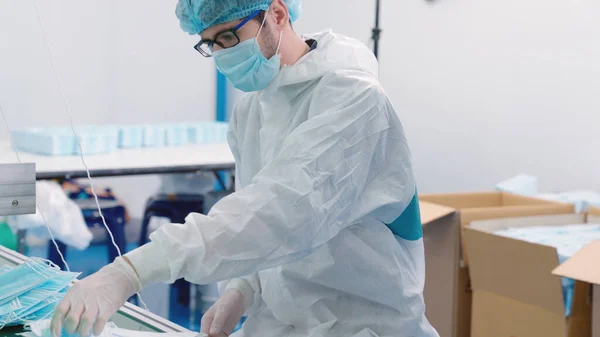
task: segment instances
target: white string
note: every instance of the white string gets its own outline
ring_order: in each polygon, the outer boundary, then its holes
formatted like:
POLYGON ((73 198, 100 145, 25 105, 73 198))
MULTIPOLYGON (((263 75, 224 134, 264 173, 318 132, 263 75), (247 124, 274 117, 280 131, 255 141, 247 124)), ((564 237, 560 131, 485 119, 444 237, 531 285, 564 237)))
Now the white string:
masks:
POLYGON ((260 34, 264 26, 268 16, 270 10, 270 6, 265 13, 265 15, 262 22, 257 34, 257 37, 261 35, 260 34))
MULTIPOLYGON (((42 31, 43 38, 54 74, 64 103, 64 107, 69 117, 71 129, 75 137, 75 139, 79 149, 79 153, 81 161, 86 171, 88 180, 90 184, 92 194, 93 194, 98 211, 103 224, 111 240, 112 244, 116 249, 120 258, 122 253, 115 240, 113 234, 109 228, 101 208, 90 171, 85 161, 83 150, 81 143, 80 138, 75 129, 74 120, 67 97, 64 91, 61 80, 53 59, 49 42, 46 35, 46 31, 41 18, 39 7, 36 0, 33 0, 38 21, 42 31)), ((147 310, 147 306, 142 299, 140 293, 136 294, 146 310, 147 310)))
MULTIPOLYGON (((37 200, 37 198, 35 202, 36 206, 36 210, 42 218, 44 224, 50 236, 51 240, 63 263, 68 272, 70 272, 70 268, 63 255, 59 248, 51 229, 37 200)), ((15 143, 13 139, 11 130, 5 115, 1 103, 0 106, 0 116, 1 114, 9 136, 9 140, 19 163, 22 163, 15 143)))

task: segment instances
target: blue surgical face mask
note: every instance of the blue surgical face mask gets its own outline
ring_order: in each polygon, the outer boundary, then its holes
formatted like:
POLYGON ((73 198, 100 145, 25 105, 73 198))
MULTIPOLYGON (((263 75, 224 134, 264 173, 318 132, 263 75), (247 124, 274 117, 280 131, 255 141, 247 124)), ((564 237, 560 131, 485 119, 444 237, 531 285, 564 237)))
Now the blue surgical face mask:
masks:
MULTIPOLYGON (((265 89, 279 73, 281 64, 281 58, 279 54, 283 32, 280 32, 278 47, 275 55, 268 60, 262 52, 259 44, 257 38, 250 39, 242 42, 234 47, 220 50, 212 52, 216 64, 220 72, 224 74, 228 80, 232 82, 233 86, 238 89, 245 92, 250 92, 259 91, 265 89)), ((266 16, 258 32, 257 37, 259 36, 266 21, 266 16)))
POLYGON ((62 274, 57 276, 26 292, 20 295, 15 299, 10 302, 0 306, 0 319, 7 314, 10 313, 19 317, 24 317, 35 311, 36 306, 41 303, 50 300, 50 302, 56 302, 62 291, 69 287, 70 283, 77 278, 78 274, 74 273, 63 272, 62 274))
POLYGON ((28 260, 24 263, 7 271, 0 275, 0 305, 10 302, 18 296, 54 277, 58 276, 62 272, 58 269, 48 266, 43 260, 33 258, 28 260))
POLYGON ((58 303, 65 293, 70 284, 79 274, 61 271, 57 268, 49 265, 40 259, 30 259, 20 266, 9 269, 0 275, 0 296, 1 300, 0 309, 0 326, 20 324, 32 320, 44 318, 51 314, 58 303))

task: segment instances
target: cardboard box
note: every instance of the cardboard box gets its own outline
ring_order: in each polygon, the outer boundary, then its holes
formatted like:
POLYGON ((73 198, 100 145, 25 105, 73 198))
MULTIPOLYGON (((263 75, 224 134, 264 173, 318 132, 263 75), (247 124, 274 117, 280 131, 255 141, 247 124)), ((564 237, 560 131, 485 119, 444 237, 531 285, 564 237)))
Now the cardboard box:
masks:
MULTIPOLYGON (((422 195, 419 200, 454 208, 460 213, 461 236, 462 238, 462 229, 466 227, 473 221, 499 218, 528 216, 533 215, 558 214, 572 213, 575 208, 571 205, 502 192, 485 192, 481 193, 442 194, 432 195, 422 195)), ((464 246, 462 246, 461 254, 462 264, 468 265, 468 256, 465 252, 464 246)))
MULTIPOLYGON (((553 271, 554 275, 571 278, 583 282, 588 283, 592 285, 592 297, 591 301, 592 305, 591 330, 592 337, 600 337, 600 241, 596 241, 580 251, 570 259, 561 265, 553 271)), ((587 219, 588 223, 593 223, 600 224, 600 208, 590 208, 587 219)))
POLYGON ((454 325, 455 297, 459 255, 459 226, 458 215, 453 208, 442 206, 420 201, 420 209, 423 226, 423 239, 425 248, 426 270, 426 281, 424 294, 426 306, 426 314, 428 319, 441 336, 453 337, 454 325))
POLYGON ((469 337, 471 322, 471 291, 469 271, 461 260, 461 227, 467 226, 471 221, 508 217, 549 214, 572 213, 574 206, 498 192, 483 193, 435 194, 420 195, 421 216, 424 227, 424 239, 426 259, 426 282, 424 295, 427 308, 427 317, 442 337, 469 337))
POLYGON ((576 282, 570 317, 566 320, 562 288, 560 278, 551 274, 558 264, 558 254, 555 248, 492 234, 494 231, 511 227, 548 226, 556 226, 587 223, 586 214, 563 214, 554 215, 474 221, 464 232, 465 246, 470 257, 469 265, 473 291, 473 311, 471 327, 471 337, 591 337, 591 318, 590 283, 576 282))

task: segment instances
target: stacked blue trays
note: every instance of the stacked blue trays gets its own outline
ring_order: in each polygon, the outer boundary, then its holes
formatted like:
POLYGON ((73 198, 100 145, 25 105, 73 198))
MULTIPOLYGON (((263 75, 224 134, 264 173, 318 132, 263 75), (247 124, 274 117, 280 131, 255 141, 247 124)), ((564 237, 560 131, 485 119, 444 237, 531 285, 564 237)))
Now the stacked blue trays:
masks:
POLYGON ((160 125, 147 125, 143 127, 143 141, 142 143, 143 147, 157 148, 164 147, 166 143, 165 140, 166 135, 166 131, 164 127, 160 125))
MULTIPOLYGON (((108 127, 88 126, 82 126, 80 127, 76 127, 76 131, 79 137, 80 143, 83 150, 83 155, 90 155, 105 154, 115 152, 118 148, 118 138, 119 132, 118 128, 107 126, 108 127)), ((80 155, 80 147, 76 144, 74 154, 80 155)), ((68 130, 72 133, 72 130, 68 130)))
POLYGON ((140 148, 144 145, 144 132, 145 130, 143 126, 135 125, 126 125, 118 127, 119 139, 119 148, 125 149, 140 148))
POLYGON ((76 145, 75 139, 73 134, 61 133, 47 129, 29 129, 25 130, 14 130, 12 133, 14 144, 20 151, 28 152, 45 155, 54 155, 58 156, 63 155, 73 155, 76 145))
MULTIPOLYGON (((218 144, 227 142, 227 134, 228 124, 220 122, 190 122, 186 123, 151 125, 123 125, 101 126, 76 126, 75 128, 85 155, 104 154, 111 153, 119 149, 154 148, 180 146, 190 144, 218 144)), ((16 130, 12 132, 14 143, 20 151, 52 156, 65 156, 80 155, 79 146, 70 127, 56 127, 54 128, 35 128, 16 130)))
MULTIPOLYGON (((71 129, 58 127, 56 128, 37 128, 18 130, 13 131, 13 139, 16 146, 19 150, 43 155, 56 156, 63 156, 78 155, 80 152, 79 146, 71 129)), ((116 129, 108 127, 93 127, 78 127, 76 128, 84 155, 90 155, 108 153, 114 152, 117 148, 118 133, 116 129)))
POLYGON ((189 144, 189 131, 188 133, 189 126, 186 124, 168 124, 164 126, 166 135, 165 140, 167 146, 178 146, 185 145, 189 144))
POLYGON ((218 144, 227 142, 227 136, 228 124, 220 122, 204 122, 202 123, 193 124, 189 126, 189 137, 190 143, 195 144, 218 144))

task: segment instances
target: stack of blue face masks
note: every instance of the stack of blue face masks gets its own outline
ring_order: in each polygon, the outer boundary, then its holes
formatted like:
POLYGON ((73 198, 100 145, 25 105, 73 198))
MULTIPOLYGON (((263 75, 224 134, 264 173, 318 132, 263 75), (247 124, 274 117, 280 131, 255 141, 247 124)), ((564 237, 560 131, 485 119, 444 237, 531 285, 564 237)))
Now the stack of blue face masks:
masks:
POLYGON ((64 296, 72 281, 78 277, 79 273, 64 272, 40 259, 33 258, 16 267, 0 267, 0 327, 16 325, 23 325, 38 320, 51 318, 56 306, 64 296))

